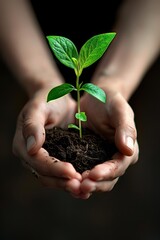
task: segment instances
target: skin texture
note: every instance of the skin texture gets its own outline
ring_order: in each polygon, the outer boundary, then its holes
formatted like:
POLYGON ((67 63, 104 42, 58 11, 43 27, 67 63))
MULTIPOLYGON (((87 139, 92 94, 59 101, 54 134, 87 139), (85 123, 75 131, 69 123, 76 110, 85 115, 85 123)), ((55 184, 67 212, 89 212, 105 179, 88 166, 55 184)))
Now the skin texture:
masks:
POLYGON ((99 191, 106 192, 111 191, 119 179, 131 165, 137 162, 139 154, 139 149, 137 139, 137 132, 134 119, 134 113, 128 101, 142 80, 143 76, 152 64, 159 54, 160 48, 160 30, 159 26, 160 18, 160 0, 142 0, 136 1, 132 0, 124 1, 119 10, 117 21, 113 30, 117 33, 116 37, 107 52, 101 59, 91 80, 105 91, 107 95, 107 102, 105 105, 97 101, 92 97, 85 93, 81 99, 81 110, 86 112, 88 119, 87 126, 103 136, 111 139, 116 143, 119 153, 115 154, 111 160, 97 166, 90 171, 86 171, 81 175, 76 171, 70 163, 62 162, 57 159, 52 159, 42 147, 45 137, 45 128, 57 125, 64 127, 69 123, 74 121, 74 116, 77 105, 74 99, 69 95, 46 104, 46 97, 49 90, 65 81, 52 57, 43 35, 32 10, 28 0, 0 0, 0 42, 1 54, 21 85, 23 86, 28 95, 28 101, 19 114, 13 142, 13 153, 21 160, 23 165, 33 173, 43 185, 54 189, 58 188, 67 191, 75 198, 87 199, 95 192, 99 191))

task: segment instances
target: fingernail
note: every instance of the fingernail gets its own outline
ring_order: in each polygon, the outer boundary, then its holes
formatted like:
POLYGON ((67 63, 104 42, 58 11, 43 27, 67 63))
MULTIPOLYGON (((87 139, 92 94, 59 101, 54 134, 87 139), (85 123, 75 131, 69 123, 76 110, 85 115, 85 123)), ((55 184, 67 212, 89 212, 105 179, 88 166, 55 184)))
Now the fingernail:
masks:
POLYGON ((27 143, 27 151, 30 151, 36 143, 34 136, 30 136, 29 138, 28 136, 27 143))
POLYGON ((131 149, 132 151, 134 147, 134 142, 132 138, 128 136, 126 139, 126 143, 127 147, 131 149))

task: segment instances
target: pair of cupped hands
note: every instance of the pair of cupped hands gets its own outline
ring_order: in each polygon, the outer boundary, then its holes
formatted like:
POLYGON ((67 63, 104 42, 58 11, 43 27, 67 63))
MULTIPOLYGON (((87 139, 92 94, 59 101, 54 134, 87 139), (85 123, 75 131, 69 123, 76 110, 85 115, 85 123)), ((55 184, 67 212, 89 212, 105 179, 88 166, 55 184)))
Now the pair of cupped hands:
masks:
POLYGON ((87 121, 86 125, 97 133, 115 142, 116 145, 119 151, 110 160, 96 166, 92 170, 86 171, 81 174, 77 172, 69 162, 65 162, 52 158, 42 146, 45 140, 45 129, 50 127, 57 126, 65 127, 70 123, 75 122, 75 112, 77 112, 77 104, 70 94, 53 101, 46 103, 46 87, 36 91, 23 108, 18 116, 17 125, 13 141, 13 153, 21 160, 23 165, 34 173, 42 184, 47 187, 55 189, 61 189, 70 193, 74 198, 87 199, 95 192, 106 192, 111 191, 117 182, 119 177, 123 175, 129 166, 137 162, 139 153, 139 149, 137 141, 137 135, 134 118, 134 113, 131 107, 120 92, 110 89, 105 86, 101 86, 107 95, 107 100, 105 104, 98 101, 98 100, 86 93, 81 98, 81 111, 85 112, 87 116, 87 121))

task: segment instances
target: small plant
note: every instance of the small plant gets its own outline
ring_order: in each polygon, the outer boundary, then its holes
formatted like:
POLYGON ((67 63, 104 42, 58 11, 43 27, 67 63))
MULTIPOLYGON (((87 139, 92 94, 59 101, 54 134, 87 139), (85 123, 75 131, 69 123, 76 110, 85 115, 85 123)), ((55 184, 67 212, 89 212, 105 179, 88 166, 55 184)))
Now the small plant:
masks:
POLYGON ((51 48, 54 54, 61 63, 70 68, 74 69, 76 77, 76 81, 75 86, 68 83, 64 83, 50 90, 47 97, 47 102, 54 100, 68 94, 72 91, 77 91, 77 112, 74 117, 78 120, 78 126, 74 124, 69 124, 68 127, 78 129, 80 138, 82 138, 82 120, 83 122, 87 121, 87 117, 85 112, 81 112, 80 99, 80 91, 84 91, 98 99, 100 101, 104 103, 106 102, 106 95, 104 91, 100 88, 92 83, 84 83, 79 81, 80 76, 82 73, 83 69, 91 65, 99 59, 104 53, 114 38, 117 33, 105 33, 103 34, 95 35, 86 42, 82 47, 78 53, 77 49, 73 42, 67 38, 60 36, 47 36, 48 41, 51 48))

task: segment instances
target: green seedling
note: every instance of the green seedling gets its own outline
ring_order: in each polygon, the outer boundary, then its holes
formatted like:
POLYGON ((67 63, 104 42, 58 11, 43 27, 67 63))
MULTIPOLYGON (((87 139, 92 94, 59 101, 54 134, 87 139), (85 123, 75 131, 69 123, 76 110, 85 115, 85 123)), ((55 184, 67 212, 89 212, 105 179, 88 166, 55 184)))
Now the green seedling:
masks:
POLYGON ((101 58, 104 53, 114 38, 117 33, 107 33, 96 35, 89 39, 81 48, 79 54, 76 47, 72 41, 67 38, 60 36, 47 36, 47 39, 52 50, 54 54, 61 63, 70 68, 74 69, 76 77, 75 87, 74 85, 68 83, 64 83, 51 89, 48 94, 47 98, 47 102, 54 100, 72 92, 73 91, 77 91, 77 112, 74 117, 78 120, 78 126, 72 123, 67 126, 70 128, 74 128, 78 130, 80 138, 82 138, 82 122, 87 122, 87 117, 85 112, 81 112, 80 99, 80 91, 84 91, 91 95, 100 101, 104 103, 106 102, 106 95, 104 91, 93 83, 85 83, 78 81, 81 75, 84 68, 86 68, 96 62, 100 58, 101 58))

